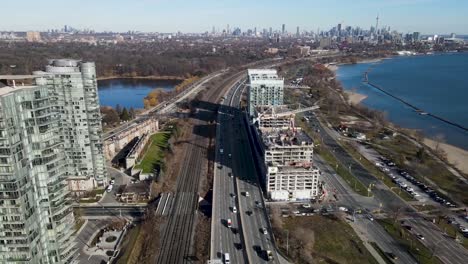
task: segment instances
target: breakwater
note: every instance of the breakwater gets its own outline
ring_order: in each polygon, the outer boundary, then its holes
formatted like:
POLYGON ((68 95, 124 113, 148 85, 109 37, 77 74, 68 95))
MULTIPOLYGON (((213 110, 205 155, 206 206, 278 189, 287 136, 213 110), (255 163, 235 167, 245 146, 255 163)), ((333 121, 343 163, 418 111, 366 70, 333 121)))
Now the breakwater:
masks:
POLYGON ((372 87, 399 101, 404 104, 413 109, 417 112, 431 117, 445 123, 463 130, 468 133, 468 128, 461 125, 457 123, 453 122, 435 114, 430 113, 425 111, 405 100, 387 91, 378 85, 369 81, 368 77, 366 72, 365 78, 363 82, 363 83, 367 84, 372 87))

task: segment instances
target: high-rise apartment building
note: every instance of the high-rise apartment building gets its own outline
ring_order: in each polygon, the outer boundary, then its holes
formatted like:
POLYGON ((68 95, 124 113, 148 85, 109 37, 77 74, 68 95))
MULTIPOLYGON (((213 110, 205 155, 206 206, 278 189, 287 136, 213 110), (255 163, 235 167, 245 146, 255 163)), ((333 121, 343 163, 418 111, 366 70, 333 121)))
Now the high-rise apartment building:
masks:
POLYGON ((0 256, 0 263, 70 263, 76 255, 76 245, 74 241, 74 219, 66 181, 70 176, 83 175, 96 178, 103 183, 106 176, 102 147, 100 117, 94 63, 87 63, 71 60, 52 60, 44 72, 36 72, 32 75, 12 76, 0 76, 0 256))
POLYGON ((279 77, 278 76, 276 70, 272 69, 249 69, 248 72, 249 87, 248 92, 248 104, 249 114, 254 117, 255 111, 255 107, 260 106, 274 106, 283 104, 283 99, 284 79, 279 77))
POLYGON ((35 75, 44 77, 47 86, 56 96, 57 111, 60 112, 61 122, 61 136, 64 142, 65 149, 67 156, 67 171, 69 176, 73 176, 94 177, 98 183, 103 183, 107 176, 103 150, 101 118, 99 101, 97 93, 97 84, 95 64, 91 62, 82 62, 74 60, 52 60, 45 71, 40 71, 34 72, 35 75))
POLYGON ((282 35, 284 35, 286 33, 285 24, 282 24, 282 35))
POLYGON ((74 219, 71 206, 67 198, 68 192, 66 182, 67 168, 67 160, 64 150, 64 143, 61 138, 60 127, 60 116, 56 110, 54 95, 45 84, 46 80, 37 81, 40 85, 4 87, 0 88, 0 206, 2 215, 0 219, 0 263, 69 263, 76 251, 73 236, 74 219))

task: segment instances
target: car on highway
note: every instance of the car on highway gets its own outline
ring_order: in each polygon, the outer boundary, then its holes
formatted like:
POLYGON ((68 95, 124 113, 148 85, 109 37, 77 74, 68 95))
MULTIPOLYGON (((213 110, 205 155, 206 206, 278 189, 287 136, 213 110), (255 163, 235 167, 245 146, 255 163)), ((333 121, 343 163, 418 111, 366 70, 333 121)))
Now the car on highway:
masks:
POLYGON ((425 239, 423 235, 421 234, 416 234, 417 238, 421 239, 419 240, 424 240, 425 239))
POLYGON ((225 264, 229 264, 230 262, 230 257, 229 253, 224 253, 224 262, 225 264))
POLYGON ((237 209, 236 206, 233 206, 232 208, 232 212, 235 213, 237 213, 237 209))
POLYGON ((266 251, 268 252, 266 252, 268 260, 270 261, 274 259, 273 256, 273 255, 272 251, 268 250, 266 251))
POLYGON ((111 178, 110 183, 111 185, 115 184, 115 179, 113 178, 111 178))
POLYGON ((264 235, 267 235, 268 233, 267 229, 266 228, 262 228, 261 230, 264 235))
POLYGON ((229 217, 229 219, 227 219, 227 227, 230 228, 232 227, 232 221, 229 217))
POLYGON ((248 197, 250 196, 248 191, 245 191, 244 194, 247 198, 248 197))
POLYGON ((374 221, 374 219, 372 215, 370 214, 368 214, 367 217, 370 221, 374 221))
POLYGON ((387 254, 390 259, 397 260, 398 258, 394 253, 390 252, 387 253, 387 254))
POLYGON ((254 213, 253 212, 249 210, 245 212, 247 213, 246 214, 249 216, 250 216, 254 213))
POLYGON ((113 188, 113 184, 112 184, 108 185, 108 187, 106 189, 107 192, 111 192, 113 188))

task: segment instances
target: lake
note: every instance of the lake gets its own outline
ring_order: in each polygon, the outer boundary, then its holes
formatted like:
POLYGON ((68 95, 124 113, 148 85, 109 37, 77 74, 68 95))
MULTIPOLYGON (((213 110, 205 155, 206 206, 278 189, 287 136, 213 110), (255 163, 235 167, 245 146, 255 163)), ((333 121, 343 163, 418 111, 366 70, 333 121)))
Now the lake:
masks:
POLYGON ((337 72, 338 79, 342 82, 344 89, 352 90, 368 96, 362 103, 363 105, 386 112, 389 120, 400 126, 420 130, 428 137, 443 136, 446 142, 468 150, 468 132, 440 121, 427 115, 420 115, 412 109, 391 97, 369 85, 362 82, 364 73, 368 72, 369 81, 379 86, 388 92, 399 97, 423 110, 437 115, 462 126, 468 127, 468 53, 446 53, 441 54, 422 56, 397 57, 374 63, 365 63, 340 66, 337 72))
POLYGON ((181 82, 180 80, 165 80, 143 79, 121 78, 115 78, 117 79, 99 80, 98 83, 98 91, 100 103, 101 106, 110 106, 115 107, 118 103, 123 107, 144 108, 143 100, 153 89, 158 88, 165 90, 173 90, 175 86, 181 82))

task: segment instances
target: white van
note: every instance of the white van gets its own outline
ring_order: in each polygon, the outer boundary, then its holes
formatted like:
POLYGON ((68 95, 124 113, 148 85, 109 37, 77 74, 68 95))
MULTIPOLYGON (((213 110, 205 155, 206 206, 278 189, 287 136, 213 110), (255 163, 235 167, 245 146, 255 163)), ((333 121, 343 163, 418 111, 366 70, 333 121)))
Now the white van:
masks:
POLYGON ((226 264, 230 264, 230 258, 229 253, 224 253, 224 263, 226 264))

